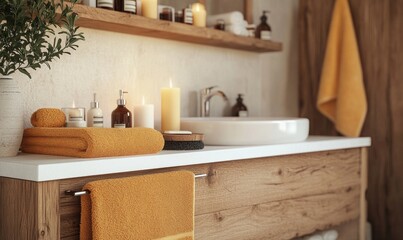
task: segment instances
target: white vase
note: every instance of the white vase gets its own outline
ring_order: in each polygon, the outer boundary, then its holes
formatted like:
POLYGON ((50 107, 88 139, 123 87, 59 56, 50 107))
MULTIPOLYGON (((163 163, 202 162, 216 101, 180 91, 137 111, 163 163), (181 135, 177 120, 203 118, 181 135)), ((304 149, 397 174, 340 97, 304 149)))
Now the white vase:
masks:
POLYGON ((23 114, 22 95, 17 83, 13 78, 9 77, 0 76, 0 157, 8 157, 17 155, 21 144, 23 133, 24 128, 23 127, 24 123, 23 114))

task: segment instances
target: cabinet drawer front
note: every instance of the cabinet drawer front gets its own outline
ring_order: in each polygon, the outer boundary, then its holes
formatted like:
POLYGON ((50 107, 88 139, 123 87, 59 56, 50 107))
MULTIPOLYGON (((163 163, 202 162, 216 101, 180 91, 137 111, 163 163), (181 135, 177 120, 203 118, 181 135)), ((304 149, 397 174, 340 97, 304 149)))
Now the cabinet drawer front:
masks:
MULTIPOLYGON (((196 180, 196 233, 199 239, 205 239, 203 224, 206 216, 216 216, 216 214, 229 214, 225 211, 241 209, 253 209, 253 206, 265 206, 270 203, 293 199, 302 199, 306 197, 327 194, 342 190, 356 189, 360 179, 360 153, 358 149, 302 154, 218 163, 154 170, 71 179, 60 181, 61 239, 73 239, 78 237, 79 227, 80 203, 79 198, 64 195, 64 190, 80 190, 87 182, 101 179, 122 177, 178 170, 188 170, 198 173, 209 173, 208 177, 196 180)), ((214 239, 214 232, 209 232, 210 236, 214 239)), ((282 221, 289 222, 289 219, 282 218, 282 221)), ((204 229, 211 229, 209 226, 204 229)), ((250 223, 245 223, 248 227, 250 223)), ((254 237, 249 235, 249 239, 254 237)))
POLYGON ((226 240, 237 239, 273 239, 277 240, 294 238, 339 225, 345 222, 358 218, 359 214, 359 197, 360 191, 359 186, 348 188, 348 191, 341 189, 338 191, 323 194, 259 204, 199 215, 195 217, 196 228, 195 235, 196 239, 226 240))

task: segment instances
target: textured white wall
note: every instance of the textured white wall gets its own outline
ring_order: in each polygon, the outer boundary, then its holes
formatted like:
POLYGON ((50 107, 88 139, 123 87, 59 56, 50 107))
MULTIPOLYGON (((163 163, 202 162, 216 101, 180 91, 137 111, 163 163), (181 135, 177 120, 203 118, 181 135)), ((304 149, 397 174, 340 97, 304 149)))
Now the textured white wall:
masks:
POLYGON ((254 19, 256 23, 260 22, 260 18, 263 10, 268 10, 272 12, 269 15, 269 22, 272 28, 273 39, 283 43, 283 51, 278 53, 266 54, 260 56, 261 63, 262 85, 262 103, 261 114, 264 116, 298 116, 298 25, 298 0, 254 0, 254 19))
MULTIPOLYGON (((182 104, 181 108, 182 116, 197 116, 197 92, 202 88, 213 85, 219 85, 229 98, 231 102, 225 103, 219 98, 212 99, 212 116, 222 116, 234 103, 238 93, 245 93, 245 103, 248 107, 251 116, 271 115, 267 113, 281 113, 285 115, 292 115, 295 111, 288 109, 294 100, 284 100, 285 96, 296 92, 282 84, 280 88, 272 87, 271 81, 277 82, 287 75, 292 68, 288 49, 285 53, 273 54, 258 54, 165 40, 123 34, 89 29, 82 29, 85 33, 86 41, 80 43, 79 49, 70 56, 65 56, 60 60, 53 61, 51 71, 45 67, 33 73, 31 81, 21 74, 15 74, 24 94, 24 110, 26 118, 26 127, 30 126, 29 119, 32 112, 39 108, 46 107, 55 107, 59 108, 71 106, 74 99, 77 106, 89 107, 93 92, 97 92, 101 108, 104 112, 106 126, 110 126, 110 114, 116 106, 119 88, 129 91, 127 98, 127 106, 131 111, 134 104, 140 103, 143 95, 148 103, 155 104, 156 121, 158 127, 160 115, 160 89, 169 85, 169 76, 173 79, 174 85, 181 88, 182 104), (271 73, 269 79, 263 70, 265 65, 272 66, 280 66, 278 70, 271 73), (268 111, 272 107, 276 110, 268 111), (287 73, 282 72, 287 69, 287 73)), ((287 28, 288 33, 292 31, 286 20, 282 22, 273 22, 273 29, 287 28)), ((294 5, 287 3, 295 0, 277 1, 288 8, 294 5)), ((285 47, 287 49, 287 39, 281 39, 275 38, 286 42, 285 47)), ((283 80, 288 84, 290 79, 283 80)))

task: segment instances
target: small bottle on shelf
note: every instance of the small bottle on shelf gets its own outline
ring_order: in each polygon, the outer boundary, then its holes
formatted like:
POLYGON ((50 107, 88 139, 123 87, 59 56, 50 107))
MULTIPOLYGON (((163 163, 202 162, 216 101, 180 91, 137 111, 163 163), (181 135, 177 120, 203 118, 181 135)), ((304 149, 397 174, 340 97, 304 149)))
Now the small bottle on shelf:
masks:
POLYGON ((112 112, 111 117, 111 127, 114 128, 131 128, 132 126, 132 113, 125 107, 126 103, 126 101, 124 98, 124 94, 129 92, 126 92, 120 89, 119 94, 120 92, 120 97, 117 101, 118 107, 112 112))
POLYGON ((123 0, 123 12, 131 13, 133 14, 137 14, 137 1, 135 0, 123 0))
POLYGON ((218 30, 225 31, 225 21, 222 19, 218 19, 216 25, 213 27, 218 30))
POLYGON ((183 9, 183 20, 184 18, 183 22, 186 24, 193 25, 193 14, 191 5, 191 3, 188 7, 183 9))
POLYGON ((183 23, 184 21, 183 11, 181 10, 177 10, 175 13, 175 22, 183 23))
POLYGON ((165 7, 163 8, 162 9, 160 15, 160 20, 173 21, 174 15, 175 14, 174 10, 171 10, 173 9, 169 7, 165 7))
POLYGON ((115 6, 114 10, 117 11, 130 13, 135 14, 137 13, 137 7, 136 0, 114 0, 114 6, 115 6))
POLYGON ((261 19, 261 23, 257 26, 255 33, 255 37, 264 40, 271 40, 271 32, 272 34, 271 26, 268 24, 267 19, 268 19, 266 15, 270 11, 263 11, 263 14, 260 19, 261 19))
POLYGON ((87 126, 90 127, 96 127, 103 128, 104 124, 103 123, 103 113, 101 109, 99 107, 99 103, 96 99, 96 93, 94 93, 94 99, 92 103, 91 101, 90 107, 92 107, 88 110, 87 117, 87 126))
POLYGON ((242 94, 238 94, 237 102, 232 108, 232 116, 239 117, 248 117, 248 111, 246 106, 244 105, 242 96, 243 96, 242 94))
POLYGON ((96 7, 98 8, 102 8, 112 10, 114 10, 115 6, 115 4, 114 0, 96 0, 96 7))
POLYGON ((95 0, 83 0, 82 3, 83 5, 91 7, 96 7, 96 5, 97 1, 95 0))

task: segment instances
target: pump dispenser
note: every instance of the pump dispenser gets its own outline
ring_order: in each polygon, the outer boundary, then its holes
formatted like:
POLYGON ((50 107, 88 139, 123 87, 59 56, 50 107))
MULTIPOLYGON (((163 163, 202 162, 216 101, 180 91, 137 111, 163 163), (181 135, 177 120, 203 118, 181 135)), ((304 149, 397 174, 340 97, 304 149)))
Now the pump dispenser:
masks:
POLYGON ((271 34, 272 32, 271 27, 268 23, 266 14, 271 13, 268 11, 263 11, 263 14, 260 19, 261 19, 261 23, 257 26, 255 33, 255 37, 264 40, 271 40, 271 34))
POLYGON ((88 110, 87 117, 87 126, 90 127, 98 127, 103 128, 104 124, 103 123, 103 113, 101 109, 99 107, 99 103, 96 98, 96 94, 95 92, 93 98, 94 96, 93 102, 90 103, 90 109, 88 110))
POLYGON ((242 94, 238 94, 237 102, 232 108, 232 116, 239 117, 248 117, 248 112, 247 108, 243 103, 243 96, 242 94))
POLYGON ((124 94, 129 92, 121 90, 119 91, 120 97, 117 101, 117 108, 112 112, 111 117, 111 127, 114 128, 131 128, 132 126, 132 113, 125 107, 126 103, 126 101, 124 98, 124 94))

